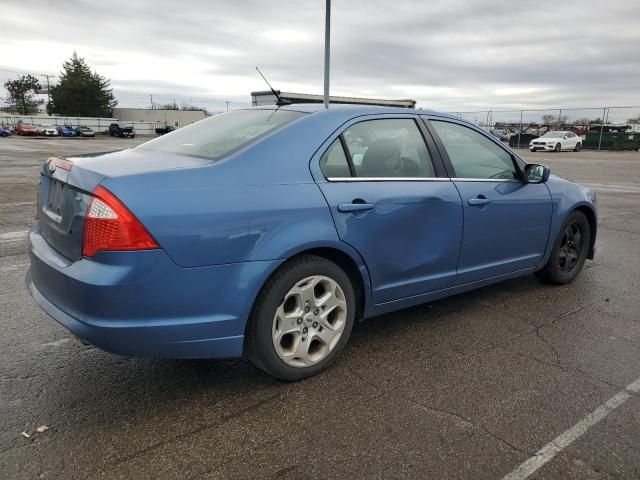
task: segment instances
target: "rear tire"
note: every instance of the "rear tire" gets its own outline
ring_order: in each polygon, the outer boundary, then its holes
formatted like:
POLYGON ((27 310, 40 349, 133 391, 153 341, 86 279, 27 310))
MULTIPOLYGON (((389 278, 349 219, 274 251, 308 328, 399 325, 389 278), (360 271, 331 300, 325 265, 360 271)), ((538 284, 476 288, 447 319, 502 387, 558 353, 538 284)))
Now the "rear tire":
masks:
POLYGON ((590 225, 585 215, 581 212, 576 210, 569 215, 563 224, 554 243, 553 249, 545 266, 535 274, 544 282, 561 285, 569 283, 574 280, 584 265, 590 246, 591 238, 590 225))
POLYGON ((579 152, 581 149, 581 143, 577 143, 574 149, 575 152, 579 152))
POLYGON ((245 353, 254 364, 272 376, 285 381, 295 381, 315 375, 326 369, 336 359, 347 343, 355 320, 356 303, 354 289, 348 276, 338 265, 324 258, 312 255, 304 255, 288 261, 266 282, 255 302, 246 332, 245 353))

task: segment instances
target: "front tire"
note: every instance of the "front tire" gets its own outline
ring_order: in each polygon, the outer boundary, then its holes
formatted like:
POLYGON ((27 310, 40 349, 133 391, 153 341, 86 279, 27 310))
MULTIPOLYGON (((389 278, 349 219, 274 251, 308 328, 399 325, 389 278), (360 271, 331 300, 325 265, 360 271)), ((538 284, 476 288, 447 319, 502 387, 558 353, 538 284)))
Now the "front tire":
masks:
POLYGON ((567 218, 563 224, 557 237, 552 251, 546 265, 535 274, 545 282, 561 285, 569 283, 574 280, 582 268, 586 259, 590 245, 591 238, 590 225, 585 215, 579 211, 574 211, 567 218))
POLYGON ((355 320, 356 305, 354 288, 347 274, 336 264, 324 258, 312 255, 303 255, 287 262, 267 281, 256 300, 246 332, 245 352, 254 364, 272 376, 285 381, 295 381, 315 375, 326 369, 336 359, 347 343, 355 320))
POLYGON ((559 143, 557 143, 554 149, 555 152, 560 152, 561 150, 561 144, 559 143))

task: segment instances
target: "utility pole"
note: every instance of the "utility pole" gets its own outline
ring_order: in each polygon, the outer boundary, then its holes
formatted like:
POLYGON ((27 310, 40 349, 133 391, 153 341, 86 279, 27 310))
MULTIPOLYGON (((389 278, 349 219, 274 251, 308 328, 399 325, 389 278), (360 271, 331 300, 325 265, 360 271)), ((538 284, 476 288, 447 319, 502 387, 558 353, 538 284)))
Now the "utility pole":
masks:
POLYGON ((49 78, 53 75, 43 75, 46 77, 47 85, 48 105, 51 103, 50 87, 50 83, 49 78))
POLYGON ((226 111, 229 111, 229 107, 230 101, 226 100, 228 101, 225 101, 226 105, 226 111))
POLYGON ((520 128, 518 134, 518 148, 520 148, 520 143, 521 135, 523 128, 523 112, 521 109, 520 114, 520 128))
POLYGON ((329 108, 329 89, 330 67, 330 22, 331 0, 326 0, 325 28, 325 48, 324 71, 324 99, 323 103, 325 108, 329 108))
POLYGON ((558 124, 558 130, 561 130, 561 125, 562 127, 561 121, 562 123, 562 109, 559 109, 558 124))
POLYGON ((601 124, 599 139, 598 146, 598 151, 600 151, 601 147, 602 138, 603 134, 603 130, 605 122, 605 117, 607 113, 607 107, 603 108, 603 112, 601 124))
POLYGON ((150 98, 150 109, 153 110, 153 96, 151 93, 150 98))

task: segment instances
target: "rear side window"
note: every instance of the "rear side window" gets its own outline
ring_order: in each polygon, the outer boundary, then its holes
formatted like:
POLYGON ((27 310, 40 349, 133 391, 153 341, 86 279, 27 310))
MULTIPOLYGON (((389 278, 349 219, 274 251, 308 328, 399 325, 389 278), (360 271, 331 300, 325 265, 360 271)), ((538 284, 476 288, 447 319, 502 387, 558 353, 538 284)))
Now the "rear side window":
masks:
POLYGON ((410 119, 383 119, 360 122, 350 127, 342 133, 349 150, 357 177, 435 177, 433 165, 424 140, 414 120, 410 119))
POLYGON ((320 160, 320 167, 323 174, 326 178, 335 178, 350 177, 350 171, 347 158, 339 138, 337 138, 322 156, 320 160))
POLYGON ((238 110, 222 113, 180 129, 136 147, 143 150, 150 150, 217 160, 249 144, 272 131, 306 114, 305 113, 284 110, 238 110))
POLYGON ((448 122, 431 120, 431 122, 442 142, 446 150, 455 172, 455 176, 459 178, 500 179, 519 179, 512 157, 509 153, 481 134, 465 126, 448 122))

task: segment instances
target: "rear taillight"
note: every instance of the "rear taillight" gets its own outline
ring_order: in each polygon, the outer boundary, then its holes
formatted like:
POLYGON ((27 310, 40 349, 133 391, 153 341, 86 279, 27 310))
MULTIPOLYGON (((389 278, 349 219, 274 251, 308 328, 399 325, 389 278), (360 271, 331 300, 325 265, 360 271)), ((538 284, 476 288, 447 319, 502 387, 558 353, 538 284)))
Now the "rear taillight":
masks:
POLYGON ((160 247, 143 225, 113 194, 103 187, 97 186, 93 193, 93 197, 88 207, 84 223, 83 240, 83 256, 93 257, 96 252, 105 250, 114 251, 123 251, 155 249, 160 247))

